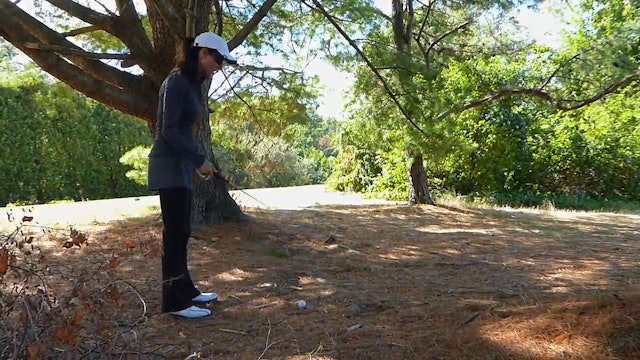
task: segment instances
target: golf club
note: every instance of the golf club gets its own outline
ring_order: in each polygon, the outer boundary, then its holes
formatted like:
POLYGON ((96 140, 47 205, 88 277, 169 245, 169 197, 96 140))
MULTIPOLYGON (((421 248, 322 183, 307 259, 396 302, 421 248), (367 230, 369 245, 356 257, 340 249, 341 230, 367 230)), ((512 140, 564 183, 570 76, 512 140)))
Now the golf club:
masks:
MULTIPOLYGON (((241 191, 243 194, 249 197, 254 200, 268 209, 271 207, 267 205, 263 202, 259 200, 245 191, 243 189, 236 185, 225 177, 217 172, 214 172, 214 177, 218 178, 224 181, 224 182, 232 187, 232 189, 241 191)), ((208 177, 203 174, 197 169, 196 170, 197 174, 203 179, 205 180, 209 180, 212 179, 208 177)))

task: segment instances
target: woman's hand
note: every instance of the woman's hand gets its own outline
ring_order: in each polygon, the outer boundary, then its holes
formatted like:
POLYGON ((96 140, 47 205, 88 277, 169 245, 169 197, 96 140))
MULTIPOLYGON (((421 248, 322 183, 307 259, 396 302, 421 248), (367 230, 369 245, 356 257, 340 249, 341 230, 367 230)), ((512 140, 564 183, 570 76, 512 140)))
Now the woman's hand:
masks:
POLYGON ((209 160, 205 160, 205 161, 197 170, 204 179, 208 180, 212 178, 217 172, 217 171, 213 165, 209 160))

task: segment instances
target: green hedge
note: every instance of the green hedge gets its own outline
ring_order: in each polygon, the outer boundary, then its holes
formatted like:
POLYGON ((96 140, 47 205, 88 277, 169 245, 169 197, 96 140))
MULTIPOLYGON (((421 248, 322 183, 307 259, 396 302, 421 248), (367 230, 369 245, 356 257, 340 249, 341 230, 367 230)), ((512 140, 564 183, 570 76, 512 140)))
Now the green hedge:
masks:
POLYGON ((146 194, 146 187, 136 183, 125 176, 129 168, 119 162, 121 156, 136 145, 150 145, 151 138, 144 123, 137 119, 124 115, 79 94, 60 82, 49 82, 38 72, 24 74, 0 83, 0 141, 4 150, 0 160, 0 205, 44 203, 56 200, 81 200, 131 196, 146 194))

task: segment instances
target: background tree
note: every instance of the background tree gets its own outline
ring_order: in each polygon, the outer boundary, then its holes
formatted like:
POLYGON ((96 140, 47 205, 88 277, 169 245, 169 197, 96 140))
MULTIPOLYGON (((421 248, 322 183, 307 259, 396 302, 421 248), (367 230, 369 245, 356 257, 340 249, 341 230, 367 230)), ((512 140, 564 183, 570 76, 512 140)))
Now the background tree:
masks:
MULTIPOLYGON (((516 25, 505 13, 520 3, 499 1, 469 2, 453 2, 437 1, 423 2, 394 0, 392 17, 376 22, 379 26, 368 33, 362 46, 344 31, 344 36, 362 60, 354 89, 355 118, 376 123, 375 131, 383 132, 389 140, 379 147, 380 151, 369 158, 383 157, 375 162, 382 165, 367 169, 377 170, 381 177, 397 180, 397 162, 384 157, 398 152, 392 147, 404 147, 409 165, 409 200, 414 203, 431 202, 422 163, 427 159, 433 164, 442 161, 446 153, 463 145, 454 131, 456 120, 460 113, 485 105, 522 106, 513 96, 530 98, 540 105, 563 111, 579 109, 637 82, 638 70, 614 71, 611 59, 600 58, 589 66, 599 65, 600 73, 582 71, 583 77, 566 82, 563 77, 582 65, 588 56, 576 56, 569 47, 559 52, 518 39, 516 25), (387 167, 395 165, 396 171, 387 167), (593 84, 586 88, 585 83, 593 84), (389 141, 395 144, 390 148, 389 141)), ((595 39, 602 45, 610 40, 611 32, 607 35, 596 31, 595 39)), ((573 48, 588 53, 587 41, 573 48)), ((338 172, 333 174, 334 183, 339 184, 342 180, 338 172)), ((582 24, 582 28, 596 29, 596 26, 582 24)), ((322 11, 321 3, 314 0, 314 5, 322 11)), ((632 35, 628 28, 620 37, 632 35)), ((603 53, 612 50, 611 45, 604 47, 603 53)), ((591 4, 583 4, 585 9, 591 4)))

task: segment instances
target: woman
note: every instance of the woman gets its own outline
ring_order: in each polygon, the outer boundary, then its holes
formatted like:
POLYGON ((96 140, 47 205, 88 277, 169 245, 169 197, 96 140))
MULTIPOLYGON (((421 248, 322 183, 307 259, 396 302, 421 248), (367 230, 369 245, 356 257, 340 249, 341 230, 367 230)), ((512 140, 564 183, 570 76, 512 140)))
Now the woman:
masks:
POLYGON ((216 171, 212 163, 196 150, 193 127, 200 114, 201 86, 204 80, 211 78, 214 72, 222 68, 223 63, 235 63, 236 61, 230 54, 225 40, 213 33, 207 32, 185 41, 182 59, 161 85, 155 137, 154 143, 149 155, 148 182, 149 189, 159 192, 163 224, 162 287, 162 311, 185 318, 198 318, 210 315, 210 310, 192 305, 195 302, 204 303, 218 300, 216 293, 201 293, 193 284, 187 266, 187 244, 192 231, 190 225, 192 196, 191 187, 191 177, 196 169, 205 180, 215 175, 216 171))

